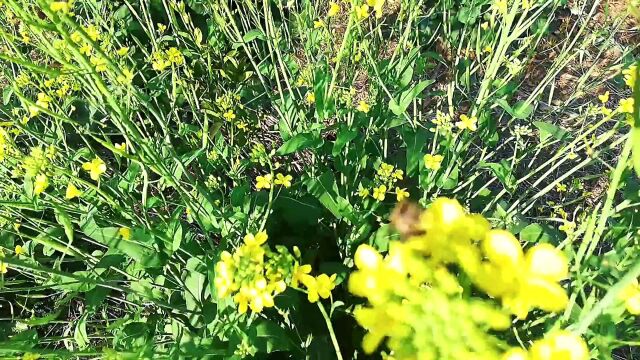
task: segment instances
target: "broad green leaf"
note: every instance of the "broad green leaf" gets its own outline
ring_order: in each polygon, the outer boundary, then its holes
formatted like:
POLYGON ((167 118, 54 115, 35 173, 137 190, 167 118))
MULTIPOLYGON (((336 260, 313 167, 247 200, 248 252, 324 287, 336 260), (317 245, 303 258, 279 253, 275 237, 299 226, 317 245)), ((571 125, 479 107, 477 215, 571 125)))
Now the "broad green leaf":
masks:
POLYGON ((411 176, 415 174, 424 155, 423 150, 429 136, 428 131, 422 128, 418 128, 415 132, 409 126, 405 126, 402 131, 402 136, 407 148, 406 153, 407 164, 406 169, 407 176, 411 176))
POLYGON ((562 128, 548 122, 534 121, 533 123, 539 130, 540 141, 543 142, 549 138, 552 137, 558 140, 566 140, 572 138, 571 134, 562 128))
POLYGON ((552 233, 550 228, 540 224, 534 223, 527 226, 521 230, 519 236, 521 241, 528 242, 532 243, 539 242, 551 243, 553 239, 552 233))
POLYGON ((513 107, 504 99, 498 99, 494 102, 497 104, 510 114, 513 118, 520 119, 526 119, 532 114, 533 110, 533 106, 522 101, 517 102, 513 107))
POLYGON ((337 156, 349 142, 356 138, 359 133, 357 130, 348 128, 347 126, 341 126, 338 131, 337 135, 332 151, 332 156, 337 156))
POLYGON ((86 325, 86 313, 78 319, 75 323, 74 339, 79 349, 85 349, 89 344, 89 339, 87 334, 86 325))
POLYGON ((322 139, 319 137, 311 133, 300 133, 295 135, 288 140, 275 152, 279 155, 285 155, 289 154, 312 147, 317 147, 322 143, 322 139))
MULTIPOLYGON (((118 233, 119 227, 106 227, 102 228, 98 227, 92 217, 80 226, 85 235, 113 250, 116 250, 130 257, 135 260, 144 267, 157 267, 162 266, 164 262, 160 252, 153 248, 152 244, 147 244, 143 245, 137 242, 136 236, 133 236, 131 240, 124 240, 118 233)), ((138 235, 137 231, 133 234, 138 235)))
POLYGON ((338 195, 338 190, 333 173, 328 171, 316 179, 310 179, 305 182, 308 191, 320 201, 336 218, 340 219, 345 216, 350 216, 352 212, 351 206, 346 199, 342 198, 338 195))
POLYGON ((248 43, 256 39, 262 40, 266 40, 266 37, 262 30, 258 29, 253 29, 249 31, 243 36, 243 42, 248 43))
POLYGON ((491 169, 494 174, 507 190, 510 192, 514 190, 516 186, 516 180, 512 172, 511 165, 505 160, 501 160, 500 163, 483 163, 478 166, 481 168, 487 168, 491 169))
POLYGON ((284 351, 292 349, 292 341, 289 335, 285 330, 283 326, 281 326, 270 320, 262 319, 253 324, 247 334, 249 336, 250 342, 253 346, 257 347, 259 351, 266 353, 270 353, 278 351, 284 351))
POLYGON ((434 80, 422 80, 412 88, 405 91, 399 96, 399 99, 391 99, 389 105, 390 110, 396 115, 401 115, 405 112, 407 108, 416 97, 428 86, 434 83, 434 80))

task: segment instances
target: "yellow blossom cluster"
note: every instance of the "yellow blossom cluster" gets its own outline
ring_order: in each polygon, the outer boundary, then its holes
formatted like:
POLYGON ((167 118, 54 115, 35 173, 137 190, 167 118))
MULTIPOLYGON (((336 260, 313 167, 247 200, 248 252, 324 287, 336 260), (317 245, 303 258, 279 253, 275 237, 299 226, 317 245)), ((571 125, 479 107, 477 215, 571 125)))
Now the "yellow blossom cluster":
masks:
POLYGON ((590 358, 588 349, 583 339, 577 335, 564 330, 551 331, 552 332, 541 339, 534 342, 528 351, 520 348, 515 348, 508 351, 503 355, 502 360, 586 360, 590 358))
MULTIPOLYGON (((373 352, 386 337, 387 345, 398 359, 457 359, 466 358, 495 359, 500 353, 486 329, 506 329, 509 325, 508 312, 524 320, 534 307, 550 312, 559 312, 567 306, 568 298, 559 281, 568 276, 568 261, 561 251, 549 244, 538 244, 524 252, 517 239, 508 231, 493 229, 483 216, 468 213, 455 199, 438 198, 422 213, 412 230, 413 235, 401 242, 392 242, 385 258, 369 245, 361 245, 353 258, 358 269, 349 278, 349 290, 356 295, 366 297, 371 306, 356 311, 355 316, 359 323, 369 331, 362 342, 365 352, 373 352), (455 276, 450 271, 454 267, 464 272, 475 286, 503 305, 501 309, 488 303, 460 297, 462 290, 455 276), (457 329, 441 336, 439 326, 457 329), (478 343, 464 342, 469 337, 477 339, 478 343), (430 312, 432 305, 438 309, 434 314, 430 312), (465 320, 466 311, 474 315, 465 320)), ((555 346, 553 341, 547 339, 543 344, 555 346)), ((537 359, 558 359, 540 355, 537 359)), ((571 357, 567 359, 587 359, 583 357, 571 357)))
POLYGON ((630 284, 619 294, 619 298, 623 301, 626 309, 630 314, 636 315, 640 315, 640 286, 636 278, 631 284, 630 284))
POLYGON ((392 165, 382 162, 378 168, 375 177, 374 185, 372 192, 367 188, 361 186, 357 194, 364 198, 370 195, 377 201, 384 201, 387 193, 389 191, 395 186, 395 192, 397 201, 401 201, 409 197, 410 195, 406 188, 401 188, 395 185, 399 180, 403 180, 404 176, 403 170, 396 168, 392 165))
POLYGON ((256 177, 256 181, 255 185, 257 190, 266 189, 270 189, 273 184, 282 186, 288 189, 292 184, 293 177, 289 174, 285 175, 281 173, 277 173, 275 179, 274 179, 272 174, 268 174, 262 175, 256 177))
POLYGON ((260 312, 265 308, 273 307, 275 296, 285 291, 288 286, 297 288, 301 282, 306 288, 309 302, 315 302, 322 298, 328 298, 335 287, 335 274, 331 276, 322 273, 316 277, 309 275, 312 269, 310 265, 299 265, 300 251, 294 247, 295 257, 285 246, 277 246, 274 252, 266 243, 268 236, 266 232, 261 231, 255 234, 248 233, 244 238, 242 245, 235 250, 233 254, 226 251, 222 252, 220 259, 215 266, 215 277, 214 284, 219 298, 232 297, 238 308, 238 312, 244 314, 249 309, 254 312, 260 312))

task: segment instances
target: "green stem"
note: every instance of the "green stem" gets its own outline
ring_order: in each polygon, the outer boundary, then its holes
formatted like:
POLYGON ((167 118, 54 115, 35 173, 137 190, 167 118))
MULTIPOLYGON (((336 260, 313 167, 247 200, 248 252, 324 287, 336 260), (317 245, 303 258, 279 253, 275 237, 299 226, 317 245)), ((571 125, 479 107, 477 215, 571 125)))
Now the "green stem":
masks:
POLYGON ((317 303, 321 313, 324 318, 326 324, 335 350, 337 359, 339 360, 343 360, 337 339, 329 317, 320 301, 317 302, 317 303))

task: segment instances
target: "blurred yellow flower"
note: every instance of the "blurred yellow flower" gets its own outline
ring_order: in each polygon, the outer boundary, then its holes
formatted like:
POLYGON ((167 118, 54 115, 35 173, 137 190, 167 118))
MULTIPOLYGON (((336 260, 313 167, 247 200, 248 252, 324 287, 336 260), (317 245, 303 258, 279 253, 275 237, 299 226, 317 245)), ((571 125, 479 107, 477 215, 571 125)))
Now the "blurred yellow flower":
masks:
POLYGON ((73 183, 69 182, 67 186, 65 197, 65 198, 69 200, 73 199, 82 195, 82 193, 73 183))
POLYGON ((340 11, 341 10, 340 6, 336 3, 335 2, 331 2, 329 5, 329 9, 327 13, 327 16, 330 17, 337 15, 340 11))
POLYGON ((610 93, 611 92, 607 91, 606 92, 600 95, 598 95, 599 100, 604 104, 608 102, 609 101, 610 93))
POLYGON ((128 241, 129 240, 131 239, 131 229, 128 227, 120 227, 118 231, 118 235, 123 239, 128 241))
POLYGON ((50 4, 50 7, 51 11, 55 12, 59 12, 63 14, 67 14, 70 10, 70 6, 69 2, 65 1, 55 1, 50 4))
POLYGON ((166 51, 167 59, 173 64, 178 65, 182 65, 184 62, 184 57, 180 51, 176 48, 175 47, 171 47, 166 51))
POLYGON ((356 5, 354 9, 355 10, 356 18, 360 20, 361 19, 363 19, 369 16, 369 6, 366 4, 362 4, 364 5, 358 6, 356 5))
POLYGON ((325 26, 325 23, 321 20, 318 20, 314 21, 314 28, 317 29, 321 28, 325 26))
POLYGON ((410 196, 409 192, 406 191, 406 188, 402 188, 396 187, 396 192, 397 200, 398 202, 402 201, 410 196))
POLYGON ((117 50, 116 51, 117 55, 120 56, 126 56, 128 53, 130 48, 128 47, 122 47, 117 50))
POLYGON ((317 302, 321 298, 325 299, 331 297, 331 291, 335 288, 335 284, 336 274, 333 274, 330 278, 327 274, 322 274, 314 278, 310 276, 304 278, 303 283, 308 290, 308 301, 312 303, 317 302))
POLYGON ((38 195, 42 193, 46 190, 49 185, 49 181, 47 176, 43 174, 38 174, 35 179, 34 184, 34 195, 38 195))
POLYGON ((364 101, 360 101, 356 109, 361 112, 368 113, 370 110, 370 105, 368 104, 364 101))
POLYGON ((455 124, 460 130, 464 130, 467 129, 471 131, 476 131, 477 129, 477 119, 474 115, 470 117, 465 114, 461 114, 463 115, 460 115, 460 121, 455 124))
POLYGON ((426 154, 423 159, 424 160, 425 166, 427 169, 436 171, 440 169, 442 161, 444 160, 443 156, 438 154, 434 155, 430 154, 426 154))
POLYGON ((283 186, 288 189, 291 185, 292 177, 291 175, 286 175, 286 176, 280 173, 276 174, 276 179, 274 180, 274 184, 283 186))
POLYGON ((623 113, 627 113, 632 114, 634 111, 634 98, 629 98, 621 99, 619 103, 619 111, 623 113))
POLYGON ((273 178, 272 174, 266 174, 263 176, 257 176, 256 179, 256 185, 255 185, 258 190, 263 189, 267 189, 271 188, 272 177, 273 178))
POLYGON ((106 172, 106 165, 99 157, 95 157, 91 162, 86 162, 81 166, 84 170, 89 172, 92 180, 98 181, 101 175, 106 172))
POLYGON ((386 185, 381 185, 379 186, 374 188, 373 191, 373 198, 379 201, 383 201, 385 198, 385 196, 387 189, 386 185))
POLYGON ((24 248, 20 245, 16 245, 15 248, 15 254, 19 256, 20 255, 25 253, 25 252, 24 248))

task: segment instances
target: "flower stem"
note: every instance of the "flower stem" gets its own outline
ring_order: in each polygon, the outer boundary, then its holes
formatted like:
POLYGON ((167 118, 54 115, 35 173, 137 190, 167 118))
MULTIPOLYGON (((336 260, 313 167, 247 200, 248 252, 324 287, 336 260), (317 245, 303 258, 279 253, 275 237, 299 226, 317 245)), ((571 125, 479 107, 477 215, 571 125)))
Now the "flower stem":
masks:
POLYGON ((320 301, 317 302, 317 303, 320 310, 325 320, 325 322, 329 331, 330 335, 336 354, 337 359, 339 360, 343 360, 337 339, 329 317, 320 301))

